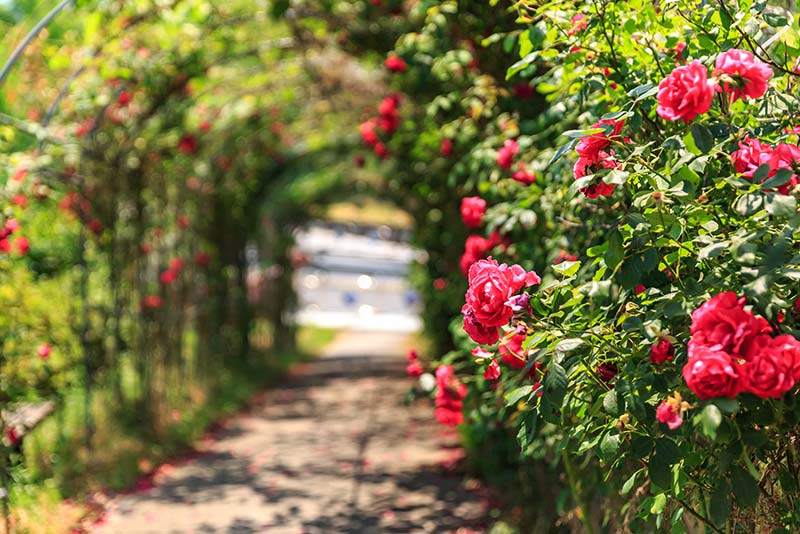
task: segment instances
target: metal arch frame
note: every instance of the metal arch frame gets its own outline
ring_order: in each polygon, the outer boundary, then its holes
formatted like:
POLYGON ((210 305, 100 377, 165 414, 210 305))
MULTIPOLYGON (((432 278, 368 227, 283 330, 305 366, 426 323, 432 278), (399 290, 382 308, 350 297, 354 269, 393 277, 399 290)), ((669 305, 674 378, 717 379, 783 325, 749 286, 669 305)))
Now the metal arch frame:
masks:
POLYGON ((26 48, 39 33, 62 11, 71 5, 74 5, 76 0, 63 0, 55 7, 41 20, 33 28, 20 43, 14 51, 0 72, 0 86, 4 83, 10 72, 13 67, 19 59, 26 48))

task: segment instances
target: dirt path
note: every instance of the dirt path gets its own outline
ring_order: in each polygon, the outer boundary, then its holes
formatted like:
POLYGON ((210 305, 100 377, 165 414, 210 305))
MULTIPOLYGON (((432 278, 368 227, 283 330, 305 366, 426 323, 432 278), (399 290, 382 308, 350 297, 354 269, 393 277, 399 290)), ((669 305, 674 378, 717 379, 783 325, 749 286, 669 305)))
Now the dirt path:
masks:
POLYGON ((337 534, 342 533, 480 533, 484 507, 478 495, 465 489, 462 480, 445 467, 459 455, 454 435, 445 433, 432 420, 431 405, 403 406, 402 401, 410 382, 403 377, 403 335, 345 333, 337 339, 320 360, 297 369, 282 387, 266 394, 262 402, 249 413, 233 419, 197 459, 170 472, 151 489, 113 499, 105 523, 96 533, 203 533, 337 534))

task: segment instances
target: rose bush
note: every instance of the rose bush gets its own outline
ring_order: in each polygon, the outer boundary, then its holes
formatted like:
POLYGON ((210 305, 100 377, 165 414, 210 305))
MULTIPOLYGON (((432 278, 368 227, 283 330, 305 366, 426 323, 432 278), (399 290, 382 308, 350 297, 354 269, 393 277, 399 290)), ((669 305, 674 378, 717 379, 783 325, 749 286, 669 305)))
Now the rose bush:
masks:
POLYGON ((474 3, 444 3, 426 10, 416 28, 399 38, 394 53, 406 59, 407 71, 391 75, 394 88, 403 92, 407 122, 388 144, 390 152, 426 187, 419 190, 463 199, 478 196, 486 202, 482 235, 474 233, 459 252, 464 279, 455 279, 452 251, 447 276, 467 294, 463 301, 447 292, 449 314, 463 307, 451 330, 458 349, 441 357, 467 386, 462 431, 476 464, 495 462, 508 438, 517 440, 523 473, 531 473, 537 460, 559 466, 577 512, 561 507, 562 520, 582 521, 585 531, 704 531, 791 532, 800 527, 794 504, 797 495, 796 436, 800 407, 794 399, 798 311, 797 176, 798 156, 796 68, 800 45, 796 15, 777 3, 733 2, 559 2, 543 4, 524 1, 486 13, 474 3), (503 261, 542 273, 542 284, 524 292, 497 272, 503 261), (445 182, 430 179, 430 158, 443 138, 453 143, 442 166, 445 182), (501 248, 476 247, 496 231, 501 248), (476 42, 458 40, 454 35, 482 35, 476 42), (515 175, 524 169, 532 178, 515 175))

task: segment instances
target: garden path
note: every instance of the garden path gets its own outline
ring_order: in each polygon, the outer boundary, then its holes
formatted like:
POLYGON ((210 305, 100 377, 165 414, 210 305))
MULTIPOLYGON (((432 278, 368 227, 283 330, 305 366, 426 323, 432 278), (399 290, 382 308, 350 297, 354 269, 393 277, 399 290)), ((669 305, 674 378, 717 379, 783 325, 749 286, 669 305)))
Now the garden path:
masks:
POLYGON ((324 356, 313 362, 296 367, 282 386, 265 393, 250 411, 227 421, 217 436, 203 445, 199 456, 156 477, 154 487, 112 499, 102 525, 95 529, 96 534, 171 534, 272 533, 276 534, 407 533, 467 534, 481 532, 486 500, 451 469, 460 454, 455 434, 446 432, 434 423, 430 402, 404 406, 402 401, 410 383, 403 375, 406 335, 375 332, 343 332, 326 350, 324 356))

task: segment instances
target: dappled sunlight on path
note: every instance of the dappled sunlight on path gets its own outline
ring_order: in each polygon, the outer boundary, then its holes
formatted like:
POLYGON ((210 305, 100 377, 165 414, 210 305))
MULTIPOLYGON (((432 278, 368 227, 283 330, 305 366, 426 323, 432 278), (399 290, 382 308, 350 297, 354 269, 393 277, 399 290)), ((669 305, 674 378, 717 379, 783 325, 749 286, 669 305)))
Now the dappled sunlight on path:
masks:
POLYGON ((406 342, 404 335, 348 332, 341 335, 318 361, 296 368, 283 386, 267 393, 251 411, 231 420, 196 460, 176 468, 148 490, 113 499, 104 526, 94 532, 104 533, 340 533, 482 532, 481 523, 485 508, 479 495, 465 488, 462 479, 449 468, 460 453, 454 434, 445 434, 433 420, 429 403, 405 407, 402 402, 408 383, 403 374, 404 362, 402 351, 406 342))

